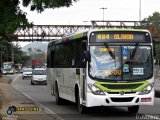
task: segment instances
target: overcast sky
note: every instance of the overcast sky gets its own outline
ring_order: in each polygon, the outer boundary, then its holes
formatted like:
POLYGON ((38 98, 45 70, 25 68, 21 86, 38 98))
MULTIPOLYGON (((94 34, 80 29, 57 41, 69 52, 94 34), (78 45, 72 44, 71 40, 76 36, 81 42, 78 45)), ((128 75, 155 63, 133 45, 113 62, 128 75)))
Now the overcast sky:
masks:
MULTIPOLYGON (((140 0, 78 0, 80 1, 73 3, 72 7, 67 8, 65 7, 53 9, 47 9, 42 13, 38 13, 35 11, 30 12, 30 8, 22 8, 23 11, 27 12, 27 17, 29 21, 34 23, 36 25, 77 25, 86 24, 90 25, 90 22, 84 23, 83 21, 99 20, 103 20, 103 12, 102 7, 106 8, 108 8, 104 10, 104 19, 107 20, 121 20, 138 21, 139 19, 139 6, 140 0)), ((160 0, 141 0, 141 19, 143 19, 147 17, 156 11, 160 12, 160 0)), ((20 44, 23 46, 26 44, 20 44)))

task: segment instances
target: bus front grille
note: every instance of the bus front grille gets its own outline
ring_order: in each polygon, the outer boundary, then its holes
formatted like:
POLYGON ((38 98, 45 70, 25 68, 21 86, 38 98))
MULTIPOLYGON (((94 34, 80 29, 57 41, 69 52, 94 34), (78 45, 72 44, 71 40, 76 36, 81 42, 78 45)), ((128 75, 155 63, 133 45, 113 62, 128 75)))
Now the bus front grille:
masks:
MULTIPOLYGON (((120 92, 106 92, 109 94, 120 94, 120 92)), ((133 94, 137 92, 135 92, 124 92, 124 94, 133 94)))
POLYGON ((131 102, 133 99, 133 97, 127 97, 123 98, 111 98, 112 102, 131 102))
POLYGON ((103 86, 109 89, 135 89, 141 86, 142 85, 144 84, 140 83, 137 83, 139 84, 100 84, 103 86))

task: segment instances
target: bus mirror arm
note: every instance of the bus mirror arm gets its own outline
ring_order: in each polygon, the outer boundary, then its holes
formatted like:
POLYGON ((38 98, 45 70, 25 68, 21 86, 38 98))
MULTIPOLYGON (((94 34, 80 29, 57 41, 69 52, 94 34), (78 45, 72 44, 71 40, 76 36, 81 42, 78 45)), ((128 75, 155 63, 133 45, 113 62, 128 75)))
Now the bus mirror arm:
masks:
POLYGON ((91 62, 91 56, 89 51, 87 51, 86 56, 86 60, 89 62, 91 62))
POLYGON ((91 61, 91 57, 89 51, 84 51, 83 54, 82 63, 81 64, 84 69, 86 66, 87 61, 90 62, 91 61))
POLYGON ((85 61, 91 62, 91 56, 89 51, 84 51, 84 57, 85 61))

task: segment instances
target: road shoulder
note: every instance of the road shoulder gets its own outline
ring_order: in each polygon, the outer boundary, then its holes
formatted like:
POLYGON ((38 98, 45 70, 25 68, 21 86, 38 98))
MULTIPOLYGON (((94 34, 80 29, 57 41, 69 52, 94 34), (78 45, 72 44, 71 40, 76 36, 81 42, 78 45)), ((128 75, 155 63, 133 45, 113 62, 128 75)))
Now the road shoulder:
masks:
POLYGON ((10 85, 11 81, 12 80, 8 77, 4 76, 5 77, 0 78, 0 109, 0 113, 2 120, 5 119, 6 119, 7 116, 6 115, 7 111, 10 106, 15 106, 17 108, 21 108, 21 111, 19 111, 13 112, 12 117, 14 116, 19 117, 15 119, 26 120, 31 120, 35 119, 40 120, 52 120, 57 119, 52 116, 53 115, 48 115, 44 112, 43 108, 39 107, 39 106, 16 90, 10 85), (22 109, 24 110, 25 108, 25 111, 22 111, 22 109), (34 111, 33 109, 34 107, 34 111))

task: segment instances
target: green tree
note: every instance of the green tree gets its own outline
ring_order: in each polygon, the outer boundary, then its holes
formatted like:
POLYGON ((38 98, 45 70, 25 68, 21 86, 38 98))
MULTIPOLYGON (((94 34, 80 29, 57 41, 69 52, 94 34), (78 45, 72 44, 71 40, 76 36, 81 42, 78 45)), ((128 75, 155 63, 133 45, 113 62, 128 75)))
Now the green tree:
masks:
MULTIPOLYGON (((144 19, 143 20, 142 22, 144 22, 144 26, 160 26, 160 13, 156 11, 157 12, 155 12, 151 15, 144 19)), ((160 61, 160 46, 158 41, 157 43, 154 39, 153 41, 154 41, 155 52, 156 54, 155 59, 158 60, 159 59, 160 61)), ((159 30, 158 32, 160 32, 159 30)))
MULTIPOLYGON (((26 17, 26 13, 21 10, 20 7, 20 0, 0 0, 0 37, 1 53, 6 53, 6 49, 8 52, 9 50, 11 55, 11 49, 8 49, 11 47, 11 43, 9 41, 12 39, 18 39, 14 36, 12 36, 13 34, 17 29, 18 28, 23 29, 23 28, 32 26, 32 23, 29 23, 27 18, 26 17)), ((43 12, 45 9, 49 8, 53 8, 53 9, 61 7, 68 7, 72 5, 72 3, 77 1, 79 0, 21 0, 23 6, 26 7, 30 6, 30 10, 32 11, 36 11, 39 13, 43 12)), ((19 55, 17 54, 15 54, 15 61, 26 60, 28 59, 28 57, 23 55, 22 53, 24 52, 20 51, 16 48, 15 50, 18 50, 19 55), (23 56, 20 56, 21 55, 23 56)))
POLYGON ((156 54, 155 59, 158 60, 159 59, 160 61, 160 45, 157 44, 155 47, 156 54))
POLYGON ((18 27, 23 26, 23 27, 31 25, 28 22, 28 21, 26 17, 26 13, 25 13, 20 9, 19 4, 20 4, 19 0, 1 0, 0 3, 0 37, 4 37, 2 38, 8 40, 12 38, 11 34, 13 34, 18 27))
POLYGON ((69 6, 73 4, 72 3, 77 1, 79 0, 22 0, 22 3, 24 7, 31 6, 30 8, 32 12, 33 11, 36 10, 38 12, 42 12, 45 10, 43 9, 49 8, 53 8, 53 9, 61 7, 71 7, 69 6))
MULTIPOLYGON (((14 37, 15 36, 11 36, 16 30, 18 28, 24 28, 32 25, 32 23, 29 23, 27 18, 26 17, 26 13, 21 10, 19 4, 20 6, 20 0, 0 0, 0 37, 2 37, 7 40, 9 39, 13 39, 14 37)), ((49 8, 53 8, 53 9, 66 6, 66 7, 70 7, 68 6, 72 5, 73 1, 78 1, 76 0, 21 0, 23 6, 26 7, 30 6, 30 10, 33 11, 35 10, 40 13, 45 9, 49 8)))
POLYGON ((147 26, 150 25, 156 25, 157 26, 158 25, 159 27, 160 23, 160 13, 159 12, 155 12, 151 15, 147 17, 149 18, 145 18, 141 21, 144 22, 145 27, 147 24, 147 26))
POLYGON ((24 53, 21 49, 20 45, 18 43, 14 45, 12 44, 14 56, 14 62, 15 64, 20 63, 24 65, 25 64, 31 59, 31 57, 24 53))
POLYGON ((12 60, 11 55, 11 48, 12 44, 4 39, 0 39, 0 50, 1 54, 2 62, 5 61, 11 61, 12 60))

